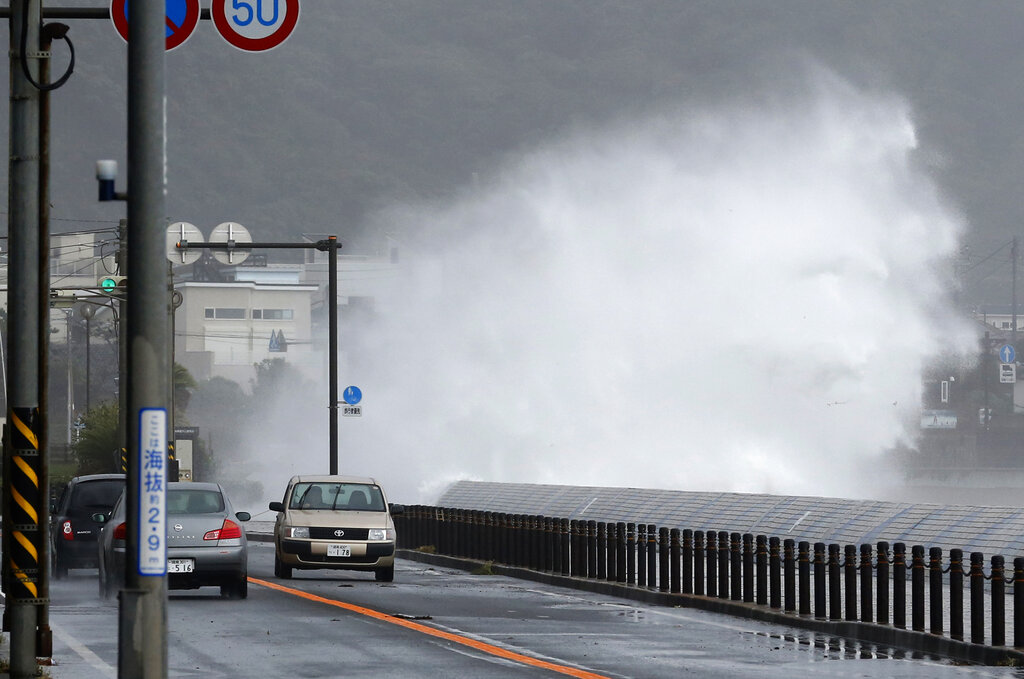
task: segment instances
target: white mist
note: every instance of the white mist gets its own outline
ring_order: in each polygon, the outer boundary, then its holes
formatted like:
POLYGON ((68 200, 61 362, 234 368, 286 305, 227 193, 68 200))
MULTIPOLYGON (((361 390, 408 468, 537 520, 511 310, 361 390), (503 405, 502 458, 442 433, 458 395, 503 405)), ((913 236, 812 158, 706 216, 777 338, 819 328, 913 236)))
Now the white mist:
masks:
MULTIPOLYGON (((913 436, 920 402, 921 367, 940 350, 973 346, 968 328, 947 311, 946 276, 962 225, 914 159, 917 142, 907 106, 897 98, 864 93, 832 76, 817 74, 802 95, 696 112, 684 110, 581 132, 517 159, 451 205, 418 205, 392 211, 380 220, 402 236, 402 274, 379 299, 376 323, 341 329, 344 346, 356 348, 340 380, 364 392, 364 416, 341 421, 341 470, 381 478, 395 501, 430 502, 454 479, 869 497, 876 492, 887 448, 913 436)), ((319 400, 303 430, 310 442, 267 469, 276 480, 301 471, 326 472, 326 429, 319 400)), ((265 480, 269 495, 281 484, 265 480)))

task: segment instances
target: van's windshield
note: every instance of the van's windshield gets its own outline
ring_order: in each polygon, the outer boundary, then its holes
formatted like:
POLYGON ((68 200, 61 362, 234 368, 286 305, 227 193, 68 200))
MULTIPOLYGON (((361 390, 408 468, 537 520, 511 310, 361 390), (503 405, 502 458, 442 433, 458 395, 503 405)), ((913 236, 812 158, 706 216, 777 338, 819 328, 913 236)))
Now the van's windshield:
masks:
POLYGON ((295 483, 288 504, 289 509, 329 510, 372 511, 381 512, 386 510, 383 495, 379 487, 375 485, 358 483, 318 482, 295 483))

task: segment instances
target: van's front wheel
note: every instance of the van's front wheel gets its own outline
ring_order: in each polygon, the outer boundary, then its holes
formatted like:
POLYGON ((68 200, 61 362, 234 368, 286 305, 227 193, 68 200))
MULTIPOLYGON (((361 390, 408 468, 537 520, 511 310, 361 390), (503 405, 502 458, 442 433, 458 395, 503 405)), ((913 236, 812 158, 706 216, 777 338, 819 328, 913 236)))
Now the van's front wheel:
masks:
POLYGON ((379 582, 393 582, 394 578, 394 564, 388 567, 375 569, 375 580, 379 582))

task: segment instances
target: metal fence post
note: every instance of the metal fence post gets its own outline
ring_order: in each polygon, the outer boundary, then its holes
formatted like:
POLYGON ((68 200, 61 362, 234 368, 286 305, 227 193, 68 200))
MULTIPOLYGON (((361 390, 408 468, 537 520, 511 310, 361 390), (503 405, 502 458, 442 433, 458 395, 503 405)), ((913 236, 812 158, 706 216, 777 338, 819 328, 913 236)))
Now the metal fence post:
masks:
POLYGON ((1005 646, 1005 580, 1004 557, 1000 555, 994 555, 991 559, 991 570, 990 574, 991 584, 992 613, 991 624, 991 646, 1005 646))
POLYGON ((830 620, 837 620, 841 619, 842 596, 841 583, 841 575, 840 546, 836 544, 828 544, 828 607, 829 611, 828 616, 830 620))
POLYGON ((816 618, 823 619, 828 617, 826 609, 826 560, 825 553, 826 547, 825 543, 819 542, 814 543, 813 563, 814 567, 814 614, 816 618))
POLYGON ((919 545, 913 545, 912 550, 911 575, 911 614, 913 631, 924 631, 924 572, 925 568, 924 555, 924 547, 919 545))
POLYGON ((906 573, 907 569, 905 543, 898 542, 893 545, 892 577, 893 595, 893 626, 900 629, 906 629, 906 573))
POLYGON ((879 541, 876 546, 877 554, 876 580, 877 600, 877 622, 880 624, 888 624, 889 620, 889 566, 888 543, 884 541, 879 541))
POLYGON ((963 552, 959 549, 950 549, 949 583, 950 591, 950 635, 952 639, 963 642, 964 634, 963 589, 964 572, 963 567, 963 552))
POLYGON ((870 544, 864 544, 860 546, 861 560, 860 570, 861 602, 861 610, 859 619, 863 622, 873 622, 872 578, 874 577, 874 569, 872 557, 872 548, 870 544))
MULTIPOLYGON (((693 578, 692 593, 696 595, 704 595, 705 591, 705 552, 704 531, 693 531, 693 558, 692 562, 693 574, 693 578)), ((686 561, 684 557, 684 570, 686 565, 686 561)), ((684 579, 684 588, 687 582, 684 579)))
POLYGON ((646 548, 647 536, 647 528, 646 524, 641 523, 637 525, 636 540, 636 555, 637 559, 636 574, 636 584, 640 587, 645 587, 647 583, 647 552, 646 548))
POLYGON ((971 643, 984 644, 984 628, 985 624, 984 605, 984 584, 985 578, 983 569, 984 555, 980 552, 971 552, 970 574, 971 626, 971 643))
POLYGON ((943 613, 942 548, 932 547, 929 550, 929 606, 930 630, 932 634, 943 635, 943 613))

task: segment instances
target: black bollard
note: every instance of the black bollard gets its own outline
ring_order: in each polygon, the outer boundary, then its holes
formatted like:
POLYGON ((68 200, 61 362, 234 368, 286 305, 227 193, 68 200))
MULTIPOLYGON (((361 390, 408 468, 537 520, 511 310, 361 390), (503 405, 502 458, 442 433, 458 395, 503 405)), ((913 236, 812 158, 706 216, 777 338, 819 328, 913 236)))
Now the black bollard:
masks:
POLYGON ((552 516, 551 521, 551 539, 552 561, 552 573, 556 574, 561 574, 562 570, 562 558, 563 558, 561 546, 561 520, 552 516))
POLYGON ((911 618, 913 631, 924 631, 924 600, 925 596, 924 573, 925 569, 924 546, 914 545, 911 551, 912 555, 911 568, 911 618))
MULTIPOLYGON (((705 554, 704 531, 693 531, 693 582, 692 593, 696 595, 704 595, 705 591, 705 554)), ((686 565, 686 561, 684 557, 684 569, 686 565)))
POLYGON ((816 618, 823 619, 828 617, 826 609, 826 569, 827 565, 825 553, 826 547, 825 543, 819 542, 814 543, 813 561, 814 569, 814 614, 816 618))
POLYGON ((730 565, 730 559, 732 552, 731 544, 729 538, 729 533, 725 531, 718 531, 718 597, 724 599, 728 599, 730 592, 729 587, 730 565))
POLYGON ((861 604, 860 621, 865 622, 873 622, 872 578, 874 577, 874 568, 872 560, 872 549, 870 545, 866 544, 860 546, 861 561, 860 568, 861 604))
POLYGON ((841 573, 840 546, 836 544, 828 544, 828 607, 829 611, 828 616, 830 620, 837 620, 841 619, 842 596, 841 581, 841 573))
POLYGON ((745 603, 751 603, 755 600, 754 589, 754 548, 753 535, 745 532, 742 536, 742 598, 745 603))
POLYGON ((608 580, 608 547, 606 527, 606 522, 597 522, 596 529, 596 556, 597 560, 596 569, 596 577, 601 580, 608 580))
MULTIPOLYGON (((758 605, 768 605, 769 571, 769 566, 772 557, 770 556, 767 536, 757 535, 755 542, 755 555, 756 573, 755 580, 756 584, 755 599, 758 605)), ((778 575, 778 543, 776 539, 775 546, 773 575, 778 575)), ((777 576, 772 582, 773 599, 777 591, 778 581, 777 576)), ((780 606, 776 605, 772 607, 778 608, 780 606)))
POLYGON ((782 559, 783 589, 783 609, 787 612, 791 612, 796 610, 796 590, 795 565, 796 561, 795 550, 795 542, 792 538, 783 540, 782 559))
POLYGON ((846 545, 844 549, 845 596, 845 619, 848 621, 857 621, 857 571, 858 567, 857 552, 857 547, 853 545, 846 545))
POLYGON ((877 556, 876 577, 877 601, 877 622, 880 624, 888 624, 889 620, 889 566, 888 543, 884 541, 879 541, 876 547, 877 556))
POLYGON ((1005 646, 1005 580, 1004 557, 1000 555, 996 555, 991 558, 991 570, 990 574, 992 607, 991 622, 991 646, 1005 646))
POLYGON ((706 547, 705 551, 706 559, 706 588, 707 596, 712 597, 718 596, 717 581, 717 566, 718 552, 717 533, 714 531, 706 531, 706 547))
POLYGON ((963 641, 964 637, 963 584, 964 577, 963 564, 963 552, 959 549, 950 549, 949 579, 950 599, 950 638, 959 641, 963 641))
POLYGON ((615 523, 608 522, 606 526, 606 580, 610 582, 617 582, 617 566, 618 552, 617 527, 615 523))
POLYGON ((743 581, 742 577, 743 555, 741 545, 742 535, 736 531, 730 534, 730 573, 731 595, 732 600, 740 601, 743 597, 742 589, 743 581))
POLYGON ((905 543, 898 542, 893 545, 892 571, 893 599, 893 626, 899 629, 906 629, 906 576, 907 568, 905 548, 905 543))
MULTIPOLYGON (((668 527, 662 527, 658 531, 659 567, 659 591, 665 592, 669 592, 673 580, 678 584, 678 559, 673 570, 670 566, 670 553, 671 549, 669 531, 668 527)), ((678 539, 675 539, 675 545, 678 546, 678 539)))
POLYGON ((811 615, 811 599, 810 570, 811 560, 809 543, 805 541, 801 541, 798 545, 798 567, 799 589, 799 615, 811 615))
POLYGON ((637 586, 642 587, 646 586, 646 578, 647 574, 646 563, 646 524, 641 523, 637 525, 636 543, 637 560, 636 573, 636 582, 637 586))
POLYGON ((588 563, 587 572, 588 578, 594 579, 599 577, 598 562, 601 556, 598 550, 597 537, 597 522, 593 520, 589 520, 586 527, 587 537, 587 545, 588 563))
POLYGON ((627 522, 626 527, 626 582, 630 585, 635 585, 637 581, 636 578, 636 543, 637 539, 636 530, 636 524, 631 522, 627 522))
POLYGON ((571 555, 569 552, 569 520, 566 518, 558 519, 558 532, 559 544, 558 551, 561 552, 562 564, 562 576, 568 576, 570 571, 569 559, 571 555))
POLYGON ((943 589, 942 576, 943 572, 942 557, 942 549, 937 547, 930 547, 929 552, 929 605, 930 633, 937 635, 943 635, 943 589))
POLYGON ((616 523, 617 539, 616 564, 616 581, 619 583, 627 583, 627 563, 628 559, 627 532, 627 524, 623 522, 616 523))
POLYGON ((1013 590, 1014 612, 1014 647, 1024 647, 1024 557, 1019 557, 1014 559, 1014 586, 1013 590))
POLYGON ((657 576, 658 564, 658 529, 656 525, 652 524, 648 524, 647 529, 647 582, 649 587, 653 589, 658 586, 657 576))
POLYGON ((971 643, 984 644, 984 628, 985 624, 984 605, 984 596, 985 578, 983 569, 984 557, 983 553, 972 551, 969 575, 970 579, 971 621, 971 643))
POLYGON ((692 594, 692 570, 693 548, 693 537, 691 529, 681 530, 673 527, 670 531, 670 591, 674 593, 681 593, 692 594))

